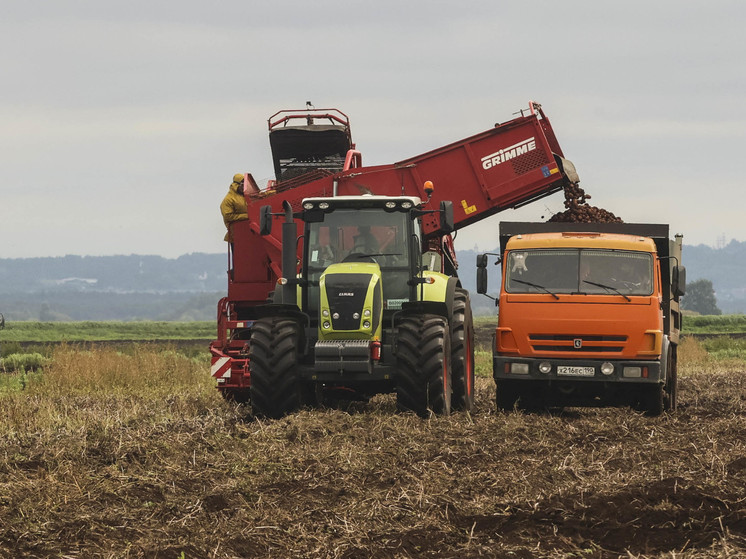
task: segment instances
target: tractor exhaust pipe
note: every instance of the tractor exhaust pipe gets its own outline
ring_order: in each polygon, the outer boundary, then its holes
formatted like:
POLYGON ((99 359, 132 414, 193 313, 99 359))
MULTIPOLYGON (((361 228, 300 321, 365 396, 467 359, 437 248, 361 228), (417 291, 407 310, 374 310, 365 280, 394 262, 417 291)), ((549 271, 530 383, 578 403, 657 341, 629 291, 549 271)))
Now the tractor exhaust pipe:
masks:
POLYGON ((297 228, 294 219, 291 205, 286 200, 282 202, 285 215, 285 220, 282 225, 282 273, 285 281, 282 287, 282 299, 285 304, 297 305, 297 248, 296 250, 297 228))

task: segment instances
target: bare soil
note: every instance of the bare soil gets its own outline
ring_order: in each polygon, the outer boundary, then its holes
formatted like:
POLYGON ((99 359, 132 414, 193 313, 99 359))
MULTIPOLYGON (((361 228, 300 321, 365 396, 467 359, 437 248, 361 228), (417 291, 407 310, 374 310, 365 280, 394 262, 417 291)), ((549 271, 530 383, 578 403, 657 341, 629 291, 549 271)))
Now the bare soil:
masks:
POLYGON ((550 414, 496 413, 492 379, 478 378, 476 412, 428 419, 396 413, 394 397, 382 396, 341 409, 305 410, 277 421, 256 421, 246 407, 227 404, 211 390, 181 389, 156 397, 124 388, 0 397, 0 557, 150 557, 154 558, 313 557, 356 558, 425 557, 558 557, 574 558, 659 557, 746 557, 746 364, 742 361, 713 363, 697 348, 683 355, 679 412, 652 419, 626 408, 570 409, 550 414))

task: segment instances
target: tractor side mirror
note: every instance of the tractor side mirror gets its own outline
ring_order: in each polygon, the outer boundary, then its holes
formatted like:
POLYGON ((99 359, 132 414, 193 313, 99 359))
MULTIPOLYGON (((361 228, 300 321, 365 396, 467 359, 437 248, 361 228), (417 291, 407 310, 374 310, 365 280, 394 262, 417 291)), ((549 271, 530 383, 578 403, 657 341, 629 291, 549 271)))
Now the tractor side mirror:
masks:
POLYGON ((260 208, 260 235, 267 235, 271 234, 272 226, 272 215, 271 211, 272 209, 270 205, 265 205, 260 208))
POLYGON ((455 230, 453 205, 452 201, 448 200, 444 200, 440 202, 440 231, 444 234, 450 233, 455 230))

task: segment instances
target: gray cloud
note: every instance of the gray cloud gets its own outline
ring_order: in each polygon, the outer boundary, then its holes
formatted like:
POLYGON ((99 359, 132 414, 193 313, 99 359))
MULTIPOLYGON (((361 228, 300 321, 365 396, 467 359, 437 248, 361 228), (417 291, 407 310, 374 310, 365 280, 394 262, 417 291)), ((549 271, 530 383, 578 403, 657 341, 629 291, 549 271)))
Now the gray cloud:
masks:
MULTIPOLYGON (((713 243, 719 235, 746 240, 746 226, 736 210, 744 205, 740 164, 746 143, 741 31, 746 7, 732 0, 684 6, 676 1, 615 3, 569 2, 313 2, 102 2, 65 0, 58 2, 12 2, 0 23, 0 47, 5 54, 0 106, 3 202, 0 211, 0 255, 10 257, 80 254, 154 253, 172 256, 195 251, 223 251, 222 226, 217 207, 235 171, 247 170, 262 178, 271 175, 265 120, 278 109, 302 107, 305 101, 341 108, 352 119, 353 135, 368 165, 395 162, 480 131, 509 118, 531 98, 543 103, 567 157, 575 162, 593 201, 630 221, 667 221, 691 243, 713 243)), ((470 249, 475 242, 489 247, 500 219, 536 219, 562 209, 561 197, 555 195, 517 212, 506 212, 459 233, 458 243, 470 249)))

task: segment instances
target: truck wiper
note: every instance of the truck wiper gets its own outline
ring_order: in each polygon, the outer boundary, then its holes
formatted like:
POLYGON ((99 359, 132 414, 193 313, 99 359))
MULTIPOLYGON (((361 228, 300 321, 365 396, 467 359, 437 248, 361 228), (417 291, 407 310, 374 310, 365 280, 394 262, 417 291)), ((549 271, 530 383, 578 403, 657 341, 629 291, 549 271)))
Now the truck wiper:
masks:
POLYGON ((514 282, 526 285, 540 289, 551 295, 556 299, 559 300, 558 294, 557 295, 545 287, 544 286, 529 282, 513 278, 509 281, 514 281, 514 282))
POLYGON ((631 303, 631 298, 624 294, 615 287, 587 280, 582 280, 583 282, 612 291, 618 294, 631 303))

